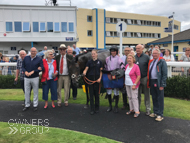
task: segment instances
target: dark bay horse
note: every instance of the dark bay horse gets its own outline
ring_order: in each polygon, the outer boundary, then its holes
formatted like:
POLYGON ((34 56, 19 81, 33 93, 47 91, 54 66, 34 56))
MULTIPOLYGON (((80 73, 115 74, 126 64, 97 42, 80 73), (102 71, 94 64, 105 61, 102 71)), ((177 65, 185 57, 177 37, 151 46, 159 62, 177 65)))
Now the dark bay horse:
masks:
MULTIPOLYGON (((91 51, 88 51, 88 52, 77 55, 72 62, 71 66, 69 67, 71 72, 71 79, 74 86, 78 86, 79 79, 81 78, 84 70, 88 61, 88 60, 92 59, 91 55, 91 51)), ((105 62, 107 57, 110 56, 110 51, 108 50, 98 50, 98 58, 103 64, 103 68, 104 66, 106 62, 105 62)), ((86 105, 88 105, 89 99, 89 97, 88 92, 87 92, 86 93, 87 101, 86 105)), ((84 81, 86 90, 87 91, 88 91, 88 86, 84 81)))

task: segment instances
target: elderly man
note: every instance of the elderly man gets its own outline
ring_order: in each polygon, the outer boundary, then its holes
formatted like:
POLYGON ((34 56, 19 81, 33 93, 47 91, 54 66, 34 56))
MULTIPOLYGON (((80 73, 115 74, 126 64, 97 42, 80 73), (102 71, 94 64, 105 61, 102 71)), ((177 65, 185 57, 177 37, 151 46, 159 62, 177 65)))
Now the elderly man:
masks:
POLYGON ((26 111, 30 106, 30 92, 32 86, 34 94, 33 100, 33 103, 34 111, 37 111, 38 102, 38 98, 39 80, 39 72, 40 72, 44 69, 43 64, 43 62, 41 58, 36 56, 37 52, 36 48, 34 47, 30 49, 31 54, 30 56, 26 56, 23 61, 22 66, 22 70, 25 74, 24 80, 25 94, 25 108, 24 106, 23 111, 26 111))
POLYGON ((162 121, 164 118, 163 119, 164 101, 164 87, 166 87, 167 71, 167 65, 164 59, 165 58, 160 57, 160 50, 158 49, 154 49, 153 52, 153 59, 149 61, 148 68, 148 78, 147 87, 150 88, 151 93, 152 97, 153 105, 153 110, 155 112, 149 115, 151 117, 156 117, 155 121, 162 121))
POLYGON ((66 108, 68 105, 69 92, 70 86, 70 75, 68 75, 72 72, 69 71, 69 67, 71 64, 72 59, 73 61, 73 56, 68 54, 66 54, 66 49, 67 49, 65 45, 66 44, 61 44, 59 48, 60 54, 56 56, 57 68, 59 72, 58 77, 58 98, 57 102, 59 107, 61 107, 62 98, 61 94, 61 90, 64 82, 64 89, 65 99, 64 101, 66 108))
POLYGON ((78 47, 77 48, 75 44, 73 44, 73 51, 77 52, 76 53, 76 55, 80 54, 81 52, 81 51, 78 47))
MULTIPOLYGON (((123 105, 122 110, 127 109, 125 108, 129 107, 129 104, 127 102, 127 94, 126 89, 125 87, 122 91, 123 99, 123 105)), ((125 47, 124 52, 125 55, 121 57, 122 60, 125 66, 127 65, 127 55, 130 54, 131 50, 130 47, 125 47)))
MULTIPOLYGON (((72 80, 71 82, 71 86, 72 90, 73 100, 76 100, 77 94, 77 87, 73 85, 72 80)), ((68 55, 72 55, 74 57, 73 53, 73 49, 69 46, 66 47, 68 47, 67 52, 68 55)), ((69 99, 70 97, 70 89, 69 91, 69 99)))
POLYGON ((141 100, 141 94, 143 90, 144 93, 144 101, 146 108, 146 115, 150 115, 150 109, 151 111, 150 102, 150 91, 147 87, 147 74, 149 59, 148 55, 146 55, 143 51, 143 46, 140 44, 136 46, 136 50, 137 54, 135 55, 136 63, 139 66, 141 74, 140 85, 138 91, 139 106, 139 110, 140 110, 141 100))
POLYGON ((72 55, 73 53, 73 49, 69 46, 67 46, 67 54, 72 55))
MULTIPOLYGON (((19 53, 20 57, 17 61, 17 65, 16 69, 17 67, 16 74, 15 82, 19 81, 18 80, 18 76, 20 75, 20 84, 23 91, 25 94, 24 77, 25 75, 23 71, 22 70, 22 63, 26 55, 26 52, 23 50, 22 49, 19 53)), ((25 99, 24 102, 23 107, 25 104, 25 99)), ((31 96, 31 92, 30 90, 30 94, 31 96)))

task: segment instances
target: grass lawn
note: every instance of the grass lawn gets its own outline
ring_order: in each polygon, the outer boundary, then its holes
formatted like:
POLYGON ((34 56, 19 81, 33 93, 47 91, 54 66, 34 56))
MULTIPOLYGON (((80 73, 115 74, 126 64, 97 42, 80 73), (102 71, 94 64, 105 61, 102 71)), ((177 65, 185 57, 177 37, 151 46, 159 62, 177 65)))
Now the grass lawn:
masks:
MULTIPOLYGON (((183 100, 171 98, 165 97, 164 100, 164 116, 172 117, 177 118, 188 120, 190 120, 190 101, 183 100)), ((24 101, 24 95, 22 90, 20 89, 0 89, 0 100, 24 101)), ((72 98, 69 99, 69 103, 85 104, 86 102, 86 95, 83 91, 82 89, 78 89, 78 91, 77 100, 73 100, 72 98)), ((103 98, 106 96, 101 96, 100 99, 100 106, 108 106, 108 100, 103 98)), ((141 111, 145 112, 144 99, 144 95, 142 95, 141 111)), ((42 98, 42 89, 39 89, 39 101, 43 101, 42 98)), ((121 108, 123 103, 122 102, 122 95, 120 95, 119 106, 121 108)), ((64 95, 64 90, 62 90, 62 95, 64 95)), ((152 99, 151 101, 151 110, 152 108, 152 99)), ((50 95, 49 97, 49 102, 50 100, 50 95)), ((32 94, 33 96, 33 93, 32 94)))
MULTIPOLYGON (((51 143, 55 142, 56 143, 60 142, 65 143, 109 143, 116 143, 116 141, 102 137, 79 132, 62 129, 49 127, 49 131, 48 129, 41 126, 24 125, 18 124, 18 126, 14 126, 19 130, 14 134, 9 134, 11 130, 9 124, 4 122, 0 122, 0 142, 3 143, 27 143, 31 142, 38 143, 51 143), (31 131, 30 132, 30 134, 28 130, 26 134, 26 129, 31 131), (37 130, 36 132, 36 128, 37 126, 37 130), (43 129, 43 133, 42 131, 43 129)), ((13 132, 14 133, 15 129, 13 132)))

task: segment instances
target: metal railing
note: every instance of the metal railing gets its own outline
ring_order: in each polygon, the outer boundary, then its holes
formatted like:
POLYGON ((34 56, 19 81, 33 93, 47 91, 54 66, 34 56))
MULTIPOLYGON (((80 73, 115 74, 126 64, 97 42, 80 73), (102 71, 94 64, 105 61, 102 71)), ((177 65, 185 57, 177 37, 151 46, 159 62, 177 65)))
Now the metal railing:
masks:
MULTIPOLYGON (((188 68, 190 68, 190 62, 165 62, 167 63, 167 67, 168 77, 171 77, 177 75, 183 75, 182 68, 190 69, 188 68)), ((2 67, 8 67, 6 66, 12 67, 17 65, 17 63, 15 62, 13 63, 0 63, 0 71, 2 67)))

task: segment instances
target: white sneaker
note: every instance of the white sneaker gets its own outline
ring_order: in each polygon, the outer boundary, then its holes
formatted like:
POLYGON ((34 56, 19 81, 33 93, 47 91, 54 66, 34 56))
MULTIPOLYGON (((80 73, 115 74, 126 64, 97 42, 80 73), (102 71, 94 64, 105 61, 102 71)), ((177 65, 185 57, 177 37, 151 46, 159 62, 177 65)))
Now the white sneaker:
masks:
POLYGON ((165 118, 162 118, 164 117, 158 116, 157 117, 155 120, 160 122, 161 121, 165 118))

